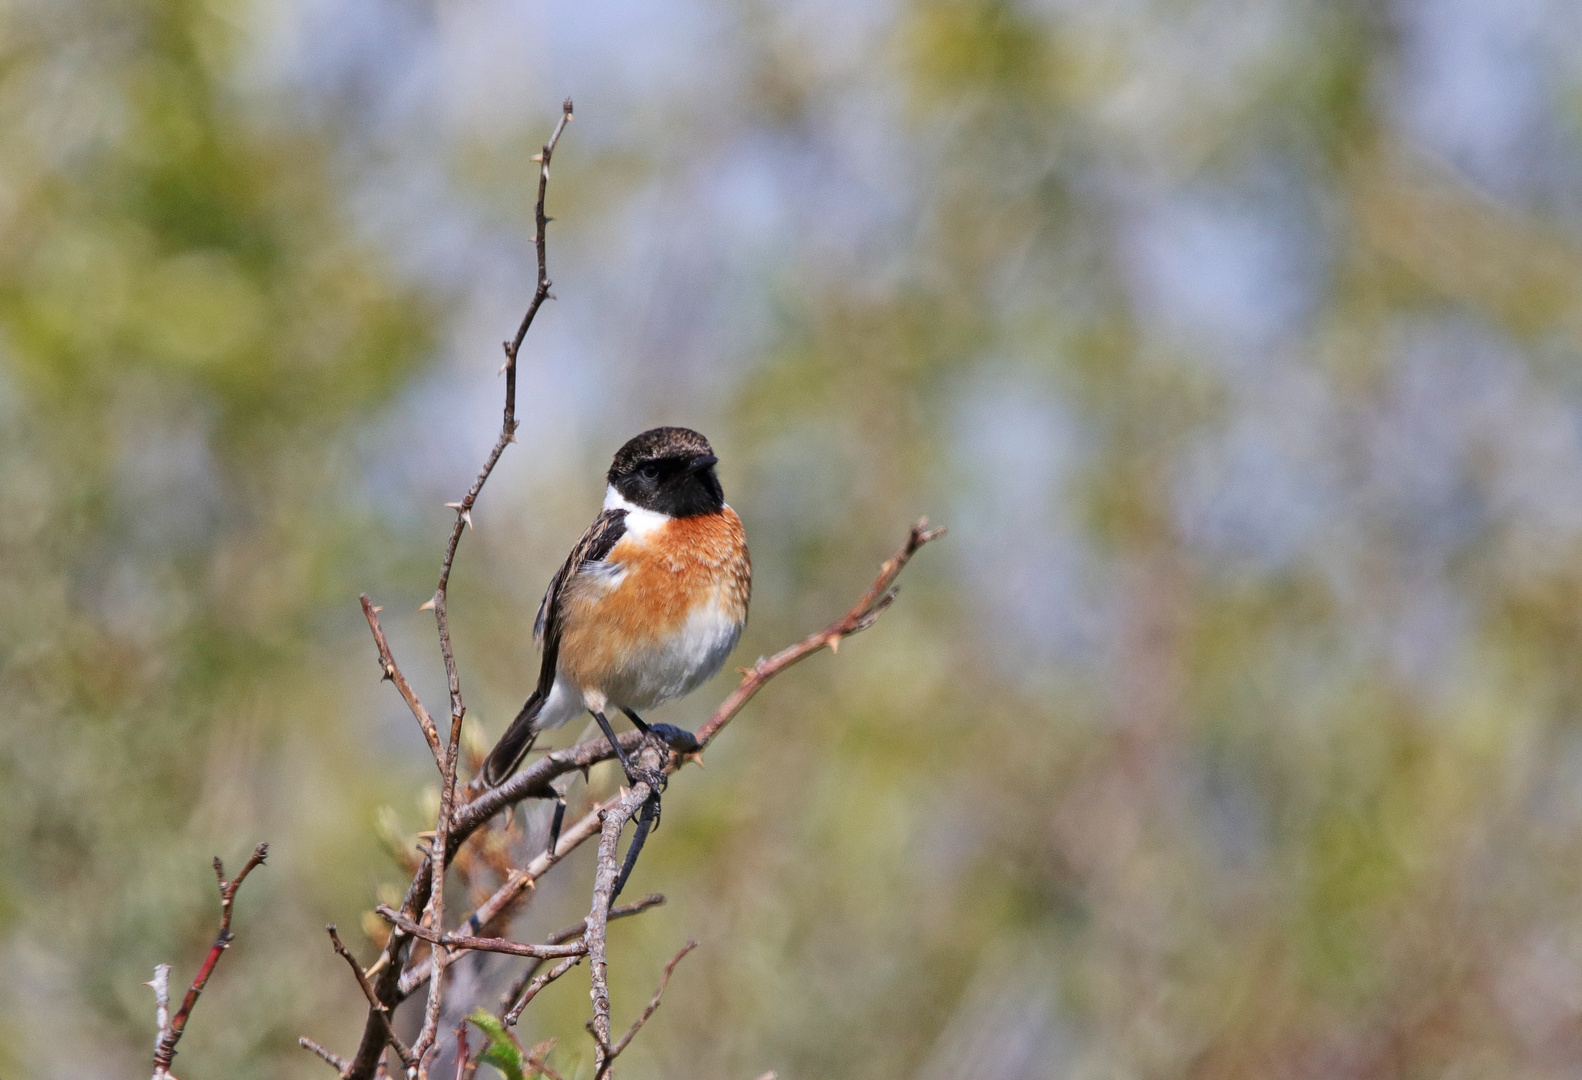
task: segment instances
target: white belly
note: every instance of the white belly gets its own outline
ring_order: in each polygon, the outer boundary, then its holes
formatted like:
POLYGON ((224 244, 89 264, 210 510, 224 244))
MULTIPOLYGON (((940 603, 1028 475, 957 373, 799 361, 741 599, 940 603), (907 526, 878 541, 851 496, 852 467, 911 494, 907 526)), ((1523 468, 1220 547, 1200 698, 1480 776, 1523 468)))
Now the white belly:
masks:
POLYGON ((615 705, 640 712, 691 692, 718 672, 739 639, 743 626, 742 621, 729 617, 721 600, 695 609, 680 632, 656 647, 634 654, 631 662, 615 673, 608 686, 601 688, 615 705))

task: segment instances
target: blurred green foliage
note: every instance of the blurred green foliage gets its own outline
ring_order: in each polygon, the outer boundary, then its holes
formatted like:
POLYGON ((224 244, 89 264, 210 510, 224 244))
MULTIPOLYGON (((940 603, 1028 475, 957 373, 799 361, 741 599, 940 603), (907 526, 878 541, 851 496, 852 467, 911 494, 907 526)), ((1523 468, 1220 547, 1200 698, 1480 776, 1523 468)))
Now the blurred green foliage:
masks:
MULTIPOLYGON (((580 104, 551 186, 556 292, 524 354, 523 437, 487 490, 457 566, 451 611, 476 743, 515 712, 536 662, 526 630, 544 583, 597 504, 603 459, 632 430, 683 421, 709 433, 753 546, 757 587, 743 663, 843 611, 919 512, 953 529, 908 570, 901 599, 873 631, 775 681, 672 792, 633 886, 671 900, 611 929, 615 1023, 637 1013, 679 940, 702 940, 621 1066, 633 1076, 944 1078, 1571 1075, 1582 1053, 1581 801, 1582 305, 1575 28, 1555 2, 1524 23, 1497 2, 918 2, 892 6, 666 4, 663 34, 634 10, 542 14, 543 85, 508 109, 495 74, 522 70, 512 12, 484 3, 322 5, 370 42, 289 91, 252 79, 270 24, 241 0, 14 0, 0 6, 0 636, 0 1077, 131 1076, 148 1058, 153 963, 188 974, 214 931, 209 856, 274 845, 238 903, 237 937, 182 1043, 182 1076, 323 1076, 296 1035, 350 1049, 359 997, 317 930, 387 900, 435 797, 421 742, 371 665, 354 597, 374 594, 408 673, 440 701, 426 599, 447 518, 498 421, 493 345, 515 325, 528 235, 526 163, 568 85, 580 104), (426 272, 426 226, 452 212, 482 226, 455 243, 507 287, 426 272), (358 94, 403 67, 440 72, 413 91, 358 94), (424 94, 446 98, 451 119, 391 120, 424 94)), ((521 1037, 560 1039, 556 1069, 587 1071, 586 996, 575 974, 534 1001, 521 1037)), ((517 927, 528 938, 585 914, 587 859, 546 880, 517 927)), ((458 965, 456 1017, 494 1002, 508 965, 458 965)), ((695 724, 709 690, 663 718, 695 724)))

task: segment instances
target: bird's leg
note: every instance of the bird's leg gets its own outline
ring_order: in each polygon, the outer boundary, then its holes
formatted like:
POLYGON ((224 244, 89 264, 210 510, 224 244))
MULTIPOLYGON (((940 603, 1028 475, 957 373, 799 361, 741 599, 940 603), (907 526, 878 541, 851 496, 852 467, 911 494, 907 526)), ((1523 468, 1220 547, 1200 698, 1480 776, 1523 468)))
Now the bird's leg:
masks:
POLYGON ((653 825, 658 819, 660 797, 658 792, 654 791, 644 802, 639 812, 637 824, 624 861, 611 893, 610 904, 619 896, 633 869, 639 854, 653 825))
POLYGON ((633 710, 622 707, 622 711, 638 730, 646 734, 650 732, 650 726, 638 715, 633 710))
POLYGON ((550 825, 547 852, 552 858, 554 855, 562 827, 567 805, 564 794, 558 796, 550 825))
POLYGON ((633 765, 622 748, 609 722, 601 711, 589 710, 607 738, 613 750, 623 769, 629 783, 635 784, 637 778, 633 765))

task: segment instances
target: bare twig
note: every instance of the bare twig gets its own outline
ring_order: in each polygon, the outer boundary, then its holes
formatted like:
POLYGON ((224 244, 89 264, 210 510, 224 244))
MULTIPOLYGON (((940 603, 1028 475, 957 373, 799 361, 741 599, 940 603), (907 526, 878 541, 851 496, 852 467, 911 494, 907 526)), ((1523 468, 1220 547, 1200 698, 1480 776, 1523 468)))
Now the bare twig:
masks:
MULTIPOLYGON (((419 722, 441 772, 441 800, 433 838, 399 910, 383 909, 394 926, 380 958, 360 979, 371 1005, 356 1057, 341 1070, 348 1080, 373 1080, 386 1042, 386 1014, 426 980, 430 986, 422 1026, 412 1049, 421 1076, 436 1042, 445 971, 465 950, 478 949, 531 956, 535 960, 514 988, 513 1022, 528 998, 581 959, 553 950, 564 941, 536 947, 478 934, 510 909, 558 859, 598 832, 601 836, 593 909, 578 930, 591 961, 598 1061, 595 1078, 606 1076, 614 1055, 610 1037, 605 935, 608 921, 627 909, 609 909, 620 875, 614 861, 621 829, 650 795, 645 783, 594 809, 562 834, 555 852, 541 854, 525 867, 507 872, 506 880, 455 932, 445 932, 444 884, 447 868, 464 842, 494 815, 526 797, 555 797, 554 780, 614 756, 603 737, 549 753, 496 789, 480 792, 464 805, 457 805, 459 749, 465 710, 448 624, 448 583, 462 533, 473 525, 472 513, 482 489, 517 430, 515 400, 518 353, 541 305, 553 296, 547 270, 545 197, 552 154, 573 113, 570 100, 541 153, 535 214, 538 275, 533 297, 512 340, 504 343, 506 387, 500 435, 464 498, 448 505, 456 514, 433 597, 423 606, 433 610, 448 683, 451 725, 445 740, 393 661, 371 603, 364 597, 364 611, 380 648, 381 668, 397 685, 419 722), (402 970, 412 940, 430 940, 432 951, 408 970, 402 970), (561 958, 547 977, 535 974, 544 956, 561 958)), ((769 678, 826 646, 835 651, 844 638, 869 627, 894 599, 893 581, 916 550, 944 531, 930 529, 921 520, 857 605, 828 627, 744 671, 744 679, 697 733, 697 744, 707 746, 769 678)), ((623 750, 658 759, 655 766, 671 772, 694 745, 665 747, 658 736, 632 732, 620 737, 623 750)))
POLYGON ((346 1060, 335 1054, 313 1040, 305 1036, 299 1038, 298 1042, 301 1047, 317 1055, 344 1077, 348 1074, 350 1066, 346 1060))
POLYGON ((533 979, 527 983, 524 989, 517 991, 521 995, 514 1006, 501 1018, 507 1026, 514 1026, 529 1003, 548 985, 559 978, 581 961, 586 954, 585 952, 563 960, 548 972, 533 979))
POLYGON ((417 720, 438 766, 444 771, 444 752, 441 746, 436 726, 428 711, 397 665, 378 619, 378 612, 382 609, 373 605, 366 594, 361 594, 360 600, 363 611, 375 641, 384 678, 392 681, 417 720))
POLYGON ((409 1073, 418 1067, 417 1057, 397 1036, 392 1025, 389 1008, 381 1002, 355 957, 340 939, 334 924, 329 924, 326 928, 334 949, 349 965, 371 1008, 383 1018, 387 1041, 409 1073))
POLYGON ((165 969, 162 974, 157 967, 154 984, 161 1031, 155 1048, 153 1080, 165 1080, 170 1076, 169 1069, 176 1053, 176 1046, 193 1009, 221 956, 233 939, 230 929, 235 895, 242 883, 255 867, 262 864, 267 857, 268 845, 262 842, 256 848, 236 878, 230 882, 225 879, 223 865, 219 857, 215 857, 213 864, 220 891, 222 916, 218 935, 186 994, 180 1008, 167 1025, 163 1021, 163 1015, 168 1008, 168 965, 160 965, 165 969))
POLYGON ((910 559, 925 544, 945 534, 945 528, 928 529, 927 518, 921 518, 911 529, 902 547, 882 565, 876 578, 865 595, 847 613, 824 629, 766 659, 761 658, 749 669, 745 669, 743 680, 696 733, 699 744, 706 747, 769 679, 808 656, 825 648, 836 651, 841 640, 870 627, 895 598, 894 581, 910 559))
POLYGON ((455 1057, 456 1065, 455 1080, 471 1080, 477 1074, 478 1062, 472 1059, 467 1032, 467 1024, 465 1020, 458 1024, 455 1031, 456 1053, 455 1057))
POLYGON ((689 940, 666 965, 656 990, 644 1012, 636 1019, 628 1030, 612 1048, 610 1054, 611 1061, 624 1051, 638 1032, 657 1010, 660 1004, 661 998, 675 968, 684 957, 698 946, 698 941, 689 940))
POLYGON ((548 1065, 544 1057, 538 1055, 536 1046, 535 1051, 525 1057, 525 1064, 543 1074, 549 1080, 565 1080, 562 1076, 548 1065))
MULTIPOLYGON (((595 1042, 595 1063, 594 1080, 602 1080, 608 1073, 613 1057, 611 1051, 607 951, 607 925, 612 896, 619 872, 617 857, 620 834, 625 824, 647 800, 651 792, 647 783, 639 781, 605 812, 598 854, 592 903, 583 938, 590 962, 591 982, 590 994, 593 1004, 592 1032, 595 1042)), ((641 767, 653 768, 645 761, 641 767)))
POLYGON ((171 965, 162 963, 155 966, 154 978, 146 984, 153 989, 156 999, 156 1022, 157 1026, 155 1048, 157 1053, 170 1028, 169 1005, 169 977, 171 965))
POLYGON ((377 913, 386 920, 415 936, 435 944, 454 949, 492 952, 542 959, 584 955, 587 949, 580 943, 544 945, 521 943, 499 938, 481 938, 452 932, 441 934, 413 922, 385 904, 376 906, 377 913))
MULTIPOLYGON (((528 999, 521 998, 525 990, 534 982, 534 978, 543 961, 536 961, 526 966, 516 981, 501 999, 501 1008, 511 1010, 502 1017, 508 1025, 515 1023, 528 999)), ((664 903, 666 897, 657 893, 648 895, 632 903, 615 907, 608 912, 607 922, 632 916, 664 903)), ((546 943, 557 944, 581 937, 586 932, 586 919, 546 937, 546 943)))
MULTIPOLYGON (((435 848, 445 853, 453 814, 458 755, 465 710, 448 624, 448 583, 456 552, 464 529, 471 525, 471 510, 506 446, 516 438, 515 401, 517 358, 521 343, 552 286, 547 274, 545 201, 550 163, 556 144, 574 112, 570 98, 564 100, 562 116, 541 152, 537 201, 535 207, 537 230, 535 238, 539 268, 536 290, 514 339, 506 345, 506 394, 500 435, 470 489, 455 506, 456 519, 444 554, 436 590, 428 604, 433 611, 449 689, 451 725, 442 764, 441 798, 436 827, 435 848)), ((436 1041, 445 965, 437 961, 431 964, 430 989, 422 1027, 413 1049, 421 1059, 436 1041)), ((425 922, 436 930, 443 930, 445 857, 432 861, 432 880, 425 922)))
MULTIPOLYGON (((525 867, 514 871, 489 899, 477 908, 458 930, 475 933, 485 928, 505 911, 546 872, 568 853, 599 832, 600 819, 605 804, 599 804, 561 833, 554 853, 542 852, 525 867)), ((402 996, 412 992, 422 980, 431 977, 434 960, 430 957, 418 962, 412 970, 401 975, 400 985, 402 996)), ((442 957, 439 962, 448 966, 451 961, 442 957)))

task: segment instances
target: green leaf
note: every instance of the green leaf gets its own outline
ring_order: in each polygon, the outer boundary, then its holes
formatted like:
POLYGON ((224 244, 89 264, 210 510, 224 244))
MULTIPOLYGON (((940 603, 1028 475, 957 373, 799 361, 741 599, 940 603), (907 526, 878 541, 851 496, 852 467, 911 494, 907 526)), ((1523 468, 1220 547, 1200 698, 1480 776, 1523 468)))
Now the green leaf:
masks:
MULTIPOLYGON (((531 1080, 523 1071, 523 1051, 513 1036, 504 1026, 499 1018, 479 1008, 467 1019, 483 1032, 489 1041, 487 1047, 478 1055, 478 1060, 494 1067, 508 1080, 531 1080)), ((534 1069, 530 1071, 533 1077, 540 1075, 538 1070, 534 1069)))

